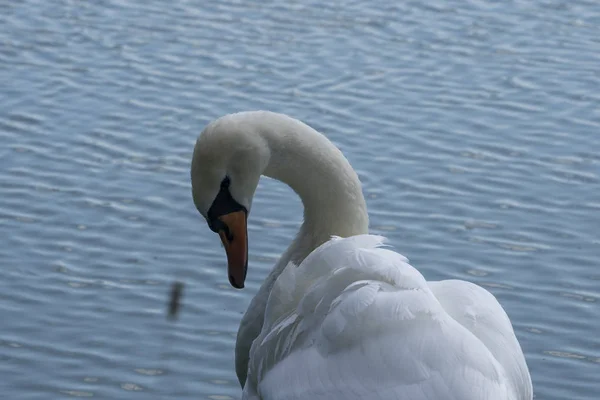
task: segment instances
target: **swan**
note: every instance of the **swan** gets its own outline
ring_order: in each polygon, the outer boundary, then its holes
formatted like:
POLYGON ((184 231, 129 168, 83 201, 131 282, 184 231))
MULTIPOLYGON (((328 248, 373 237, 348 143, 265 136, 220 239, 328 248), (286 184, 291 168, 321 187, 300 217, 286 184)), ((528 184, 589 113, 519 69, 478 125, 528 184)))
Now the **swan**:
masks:
POLYGON ((208 124, 196 141, 191 166, 192 195, 196 207, 212 231, 218 234, 226 251, 229 282, 235 288, 243 289, 248 265, 247 220, 260 176, 264 175, 287 183, 300 197, 304 207, 304 221, 296 237, 269 274, 248 307, 239 327, 235 351, 236 372, 243 391, 243 399, 262 400, 338 399, 461 400, 532 400, 532 383, 524 356, 507 315, 493 295, 480 286, 461 280, 429 282, 401 255, 391 250, 383 237, 368 234, 368 218, 366 204, 358 177, 341 151, 323 135, 300 121, 285 115, 266 111, 251 111, 226 115, 208 124))

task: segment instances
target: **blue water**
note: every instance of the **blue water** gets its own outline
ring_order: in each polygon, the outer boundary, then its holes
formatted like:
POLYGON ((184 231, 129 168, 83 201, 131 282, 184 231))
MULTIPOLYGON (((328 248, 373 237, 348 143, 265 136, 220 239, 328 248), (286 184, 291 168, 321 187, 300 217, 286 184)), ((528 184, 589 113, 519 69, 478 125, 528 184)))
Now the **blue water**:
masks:
POLYGON ((595 1, 342 1, 334 2, 155 0, 58 1, 0 1, 0 392, 5 399, 60 399, 79 396, 106 399, 229 399, 241 396, 233 369, 233 351, 238 322, 255 290, 301 224, 301 204, 289 188, 268 179, 261 181, 250 220, 250 272, 246 291, 229 288, 223 250, 192 204, 188 169, 194 141, 205 124, 223 114, 244 109, 267 109, 293 115, 328 135, 343 150, 361 176, 370 211, 372 232, 389 236, 391 243, 430 279, 457 278, 472 280, 494 292, 509 314, 530 366, 537 400, 598 399, 600 378, 600 8, 595 1), (177 323, 165 320, 168 287, 176 279, 186 282, 183 308, 177 323))

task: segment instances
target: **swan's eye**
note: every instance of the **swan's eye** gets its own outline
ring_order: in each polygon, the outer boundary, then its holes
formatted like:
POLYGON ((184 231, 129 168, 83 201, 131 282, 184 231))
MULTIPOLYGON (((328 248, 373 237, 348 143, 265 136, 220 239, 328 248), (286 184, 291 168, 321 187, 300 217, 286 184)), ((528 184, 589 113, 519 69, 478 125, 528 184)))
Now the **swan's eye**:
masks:
POLYGON ((225 176, 225 177, 222 181, 220 186, 222 190, 223 189, 227 189, 230 185, 230 178, 227 176, 225 176))
POLYGON ((243 211, 247 216, 247 211, 245 207, 239 204, 231 195, 229 189, 231 182, 229 177, 225 176, 220 185, 220 190, 208 211, 207 216, 207 221, 210 229, 216 233, 223 232, 228 241, 232 242, 234 238, 233 234, 227 225, 219 219, 219 217, 238 211, 243 211))
POLYGON ((226 226, 222 221, 218 219, 213 219, 211 218, 207 220, 209 227, 213 232, 217 233, 221 230, 224 230, 224 226, 225 228, 226 226))
POLYGON ((218 233, 221 231, 223 231, 228 241, 232 242, 234 238, 229 228, 226 224, 219 219, 216 219, 212 220, 208 220, 208 223, 209 227, 213 232, 218 233))

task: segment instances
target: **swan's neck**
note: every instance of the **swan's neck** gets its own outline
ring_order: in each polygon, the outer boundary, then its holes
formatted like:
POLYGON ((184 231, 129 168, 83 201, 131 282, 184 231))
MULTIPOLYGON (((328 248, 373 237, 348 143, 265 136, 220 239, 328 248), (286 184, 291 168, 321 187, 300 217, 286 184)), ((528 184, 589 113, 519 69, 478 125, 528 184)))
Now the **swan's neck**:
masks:
POLYGON ((279 114, 265 112, 248 115, 255 126, 248 126, 247 120, 240 120, 240 125, 257 133, 269 149, 270 157, 263 174, 288 184, 300 197, 304 206, 304 222, 293 242, 282 256, 262 285, 249 307, 241 322, 236 347, 236 371, 241 384, 245 384, 250 347, 254 339, 259 335, 262 328, 266 303, 274 283, 290 260, 297 265, 317 247, 335 235, 346 237, 368 232, 368 216, 360 182, 357 175, 341 152, 326 137, 299 121, 279 114))
POLYGON ((281 115, 268 131, 263 130, 263 136, 269 145, 271 156, 264 174, 287 184, 299 195, 304 206, 304 222, 296 237, 277 265, 282 269, 289 260, 298 264, 317 247, 335 235, 345 237, 368 232, 368 216, 365 201, 358 176, 340 150, 323 135, 299 121, 281 115))

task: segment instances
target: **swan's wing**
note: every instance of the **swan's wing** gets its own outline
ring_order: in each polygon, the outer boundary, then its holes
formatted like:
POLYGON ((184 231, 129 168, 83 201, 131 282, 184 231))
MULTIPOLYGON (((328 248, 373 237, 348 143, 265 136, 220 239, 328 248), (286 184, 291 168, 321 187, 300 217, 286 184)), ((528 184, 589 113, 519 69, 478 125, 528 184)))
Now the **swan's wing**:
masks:
POLYGON ((510 320, 501 306, 494 296, 482 287, 469 282, 458 280, 446 280, 437 282, 429 282, 428 285, 447 313, 460 324, 474 334, 490 351, 506 372, 513 388, 519 388, 517 399, 532 399, 532 386, 530 376, 523 353, 514 333, 510 320))
MULTIPOLYGON (((333 309, 319 329, 303 338, 292 334, 297 346, 282 350, 285 355, 269 367, 269 356, 275 356, 279 345, 290 346, 281 336, 282 342, 274 342, 273 354, 263 354, 263 370, 257 370, 260 378, 255 389, 262 399, 399 399, 406 400, 445 399, 452 400, 511 399, 501 368, 483 345, 452 319, 446 318, 437 308, 425 306, 432 300, 430 295, 416 291, 396 291, 372 281, 353 293, 345 292, 348 298, 333 309), (399 301, 413 302, 413 306, 403 309, 398 307, 399 301), (371 304, 354 314, 352 310, 361 309, 367 303, 371 304)), ((254 362, 259 355, 260 351, 252 353, 254 362)), ((252 370, 248 382, 252 382, 252 370)))
POLYGON ((514 399, 503 369, 481 340, 448 314, 438 301, 419 272, 409 265, 403 256, 380 247, 382 239, 366 235, 351 238, 334 240, 316 250, 299 266, 287 271, 275 285, 267 307, 264 330, 252 345, 248 379, 244 392, 247 399, 401 399, 405 400, 444 399, 476 400, 487 399, 514 399))

